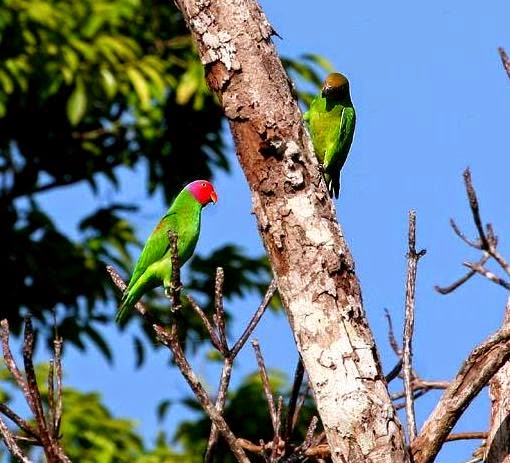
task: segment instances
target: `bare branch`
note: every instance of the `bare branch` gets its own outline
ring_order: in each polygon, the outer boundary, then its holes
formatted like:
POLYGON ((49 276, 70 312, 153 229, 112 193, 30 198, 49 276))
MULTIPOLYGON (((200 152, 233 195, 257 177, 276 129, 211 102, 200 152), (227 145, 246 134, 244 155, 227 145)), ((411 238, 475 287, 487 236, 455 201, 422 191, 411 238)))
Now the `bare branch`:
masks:
POLYGON ((402 355, 403 364, 404 390, 406 394, 406 414, 410 444, 416 437, 417 433, 412 388, 411 383, 413 378, 412 371, 412 340, 414 328, 415 293, 416 283, 417 265, 420 258, 425 255, 426 250, 416 251, 416 215, 414 211, 409 211, 408 255, 408 267, 406 287, 405 320, 403 346, 403 357, 402 355))
POLYGON ((397 378, 400 373, 402 369, 403 364, 403 360, 401 358, 388 374, 385 375, 385 379, 387 383, 389 383, 396 378, 397 378))
POLYGON ((466 440, 479 439, 483 440, 487 438, 488 434, 487 432, 463 432, 461 433, 457 433, 449 434, 445 440, 447 442, 457 441, 460 440, 466 440))
POLYGON ((180 265, 178 253, 178 235, 172 231, 170 229, 167 233, 170 244, 171 252, 172 276, 171 283, 171 287, 169 293, 167 293, 167 288, 165 288, 165 291, 170 298, 172 302, 172 306, 171 311, 176 312, 182 307, 180 295, 182 287, 180 275, 180 265))
POLYGON ((223 347, 212 325, 204 312, 196 302, 190 295, 186 294, 185 298, 186 297, 189 302, 191 306, 200 318, 206 328, 211 339, 211 341, 214 346, 219 352, 223 353, 223 347))
POLYGON ((272 449, 270 459, 270 461, 274 462, 278 461, 285 449, 284 443, 280 437, 281 423, 282 412, 283 402, 283 397, 279 396, 277 404, 276 413, 276 418, 274 435, 272 443, 272 449))
POLYGON ((450 225, 457 236, 469 246, 479 250, 483 249, 482 248, 482 246, 479 241, 474 241, 467 238, 457 225, 455 221, 451 218, 450 221, 450 225))
POLYGON ((466 168, 463 174, 468 199, 472 213, 474 222, 479 235, 481 248, 489 252, 489 243, 485 234, 483 227, 481 218, 480 213, 479 205, 476 193, 472 183, 471 173, 469 168, 466 168))
MULTIPOLYGON (((434 286, 434 289, 441 294, 445 295, 451 293, 459 287, 466 282, 477 273, 475 270, 471 270, 465 274, 465 275, 446 287, 434 286)), ((484 266, 486 262, 490 259, 490 254, 484 253, 483 257, 479 260, 477 264, 481 266, 484 266)))
POLYGON ((223 305, 223 294, 224 272, 222 267, 218 267, 216 272, 215 285, 215 307, 216 313, 214 319, 220 342, 222 350, 222 353, 226 354, 229 348, 228 347, 225 330, 225 313, 223 305))
POLYGON ((277 288, 277 284, 275 279, 273 279, 270 284, 261 303, 249 323, 247 327, 243 333, 235 344, 231 350, 231 355, 236 356, 247 340, 257 325, 260 319, 264 313, 272 298, 277 288))
POLYGON ((510 79, 510 60, 507 54, 503 48, 499 46, 498 50, 502 63, 507 74, 510 79))
POLYGON ((9 451, 15 458, 22 463, 32 463, 23 453, 21 449, 16 442, 15 438, 9 430, 4 422, 0 416, 0 434, 6 445, 9 451))
POLYGON ((54 435, 58 438, 62 415, 62 409, 63 405, 62 396, 62 367, 61 356, 63 340, 61 337, 56 337, 54 341, 54 362, 56 378, 56 393, 55 408, 53 412, 53 423, 54 435))
POLYGON ((398 357, 402 357, 402 350, 399 346, 396 340, 396 338, 394 334, 393 324, 391 316, 387 308, 384 309, 385 313, 385 316, 387 320, 388 324, 388 336, 390 345, 395 353, 398 357))
POLYGON ((0 403, 0 412, 2 413, 11 420, 21 429, 31 437, 38 438, 38 434, 35 428, 28 422, 18 415, 4 403, 0 403))
POLYGON ((171 329, 167 330, 159 325, 154 324, 153 327, 159 340, 165 345, 171 349, 176 364, 193 391, 201 406, 222 435, 232 451, 237 460, 241 463, 249 463, 249 460, 223 417, 209 398, 207 393, 203 386, 191 368, 178 341, 176 326, 172 325, 171 329))
POLYGON ((466 262, 462 264, 468 268, 477 273, 483 276, 489 280, 503 287, 508 290, 510 290, 510 283, 494 274, 494 273, 486 269, 485 267, 481 266, 477 263, 472 263, 466 262))
POLYGON ((273 397, 271 391, 267 372, 258 341, 253 339, 252 345, 256 355, 257 362, 259 369, 262 382, 263 388, 268 404, 269 410, 274 432, 277 433, 277 419, 276 410, 273 397))
POLYGON ((473 350, 463 364, 456 377, 448 387, 433 411, 427 420, 415 441, 411 444, 411 448, 415 463, 423 463, 432 461, 439 451, 448 434, 462 414, 465 409, 492 377, 510 357, 510 327, 504 327, 491 336, 484 342, 473 350))
MULTIPOLYGON (((229 356, 225 357, 220 380, 220 384, 218 390, 218 394, 216 400, 215 407, 218 413, 222 414, 225 404, 232 371, 232 367, 234 358, 229 356)), ((206 451, 204 457, 204 463, 208 463, 212 461, 213 453, 218 437, 218 429, 213 421, 211 428, 206 451)))
POLYGON ((294 376, 294 380, 290 398, 289 401, 285 422, 285 429, 283 438, 284 442, 288 445, 293 430, 294 424, 294 417, 296 409, 296 406, 304 375, 304 367, 302 361, 299 356, 294 376))

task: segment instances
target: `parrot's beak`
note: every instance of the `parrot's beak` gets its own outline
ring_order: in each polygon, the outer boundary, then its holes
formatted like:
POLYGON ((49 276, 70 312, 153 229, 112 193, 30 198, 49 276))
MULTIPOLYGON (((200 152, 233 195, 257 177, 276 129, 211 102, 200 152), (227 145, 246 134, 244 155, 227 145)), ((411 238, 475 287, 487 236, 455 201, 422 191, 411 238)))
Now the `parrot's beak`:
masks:
POLYGON ((217 195, 215 191, 213 189, 210 194, 210 200, 214 203, 216 203, 218 198, 217 199, 217 195))

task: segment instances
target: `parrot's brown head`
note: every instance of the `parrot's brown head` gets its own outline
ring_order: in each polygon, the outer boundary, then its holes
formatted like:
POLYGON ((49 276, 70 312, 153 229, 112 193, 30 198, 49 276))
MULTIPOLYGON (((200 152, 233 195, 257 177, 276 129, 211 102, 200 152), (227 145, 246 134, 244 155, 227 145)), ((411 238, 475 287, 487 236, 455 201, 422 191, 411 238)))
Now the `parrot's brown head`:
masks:
POLYGON ((204 206, 211 202, 216 203, 217 201, 217 195, 213 186, 209 181, 205 180, 197 180, 187 184, 186 188, 201 205, 204 206))
POLYGON ((349 94, 349 83, 347 79, 343 74, 339 73, 330 73, 326 78, 323 84, 322 91, 322 96, 329 99, 341 99, 349 94))

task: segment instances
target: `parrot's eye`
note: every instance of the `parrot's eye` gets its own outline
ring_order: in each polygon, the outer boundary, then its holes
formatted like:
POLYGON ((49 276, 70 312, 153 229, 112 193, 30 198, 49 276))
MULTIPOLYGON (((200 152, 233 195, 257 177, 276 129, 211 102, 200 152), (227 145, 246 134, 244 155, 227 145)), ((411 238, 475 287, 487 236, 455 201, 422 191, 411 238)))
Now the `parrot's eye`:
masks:
POLYGON ((204 182, 202 182, 201 185, 202 187, 206 187, 206 183, 204 182))

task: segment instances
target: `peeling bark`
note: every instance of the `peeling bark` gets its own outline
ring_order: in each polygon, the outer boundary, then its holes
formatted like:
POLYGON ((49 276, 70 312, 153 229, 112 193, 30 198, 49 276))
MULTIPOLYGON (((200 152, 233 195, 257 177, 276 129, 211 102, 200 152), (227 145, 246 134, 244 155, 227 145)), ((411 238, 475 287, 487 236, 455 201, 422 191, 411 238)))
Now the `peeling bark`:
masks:
POLYGON ((288 79, 271 41, 273 30, 255 0, 176 0, 193 35, 206 70, 209 86, 219 95, 235 141, 238 157, 251 189, 253 206, 262 238, 278 282, 278 286, 315 398, 335 462, 407 462, 403 433, 386 388, 373 337, 367 323, 353 261, 337 220, 316 160, 288 79))
MULTIPOLYGON (((489 382, 489 393, 491 401, 491 413, 489 430, 489 434, 486 445, 486 453, 484 461, 488 463, 510 463, 510 364, 508 361, 489 382)), ((507 302, 504 322, 504 326, 510 326, 510 297, 507 302)))

